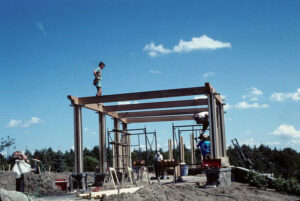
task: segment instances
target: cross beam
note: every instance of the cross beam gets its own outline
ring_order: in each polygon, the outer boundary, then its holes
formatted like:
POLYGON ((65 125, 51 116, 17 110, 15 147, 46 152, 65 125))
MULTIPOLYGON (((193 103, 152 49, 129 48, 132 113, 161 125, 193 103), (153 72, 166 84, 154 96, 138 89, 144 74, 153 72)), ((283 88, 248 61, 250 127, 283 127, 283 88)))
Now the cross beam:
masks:
POLYGON ((121 118, 127 118, 138 117, 155 116, 159 116, 176 115, 191 114, 200 113, 198 112, 208 111, 208 108, 189 108, 187 109, 183 109, 165 110, 145 111, 137 112, 130 112, 118 113, 118 117, 121 118))
POLYGON ((195 100, 190 100, 172 101, 158 102, 146 103, 132 104, 122 105, 118 105, 104 106, 104 110, 107 112, 116 111, 138 110, 155 109, 162 108, 181 107, 194 106, 203 105, 207 105, 208 103, 207 99, 193 99, 195 100))
POLYGON ((143 92, 127 93, 123 94, 107 95, 100 96, 84 97, 78 98, 78 104, 84 104, 99 103, 116 102, 120 101, 139 100, 148 99, 161 98, 165 98, 183 96, 197 95, 209 93, 208 88, 206 87, 195 87, 191 88, 187 88, 171 89, 165 90, 149 91, 143 92))
POLYGON ((178 121, 189 120, 193 120, 193 116, 195 115, 181 115, 179 116, 173 116, 157 117, 151 117, 135 118, 128 118, 122 119, 128 123, 139 123, 150 122, 154 122, 171 121, 178 121))

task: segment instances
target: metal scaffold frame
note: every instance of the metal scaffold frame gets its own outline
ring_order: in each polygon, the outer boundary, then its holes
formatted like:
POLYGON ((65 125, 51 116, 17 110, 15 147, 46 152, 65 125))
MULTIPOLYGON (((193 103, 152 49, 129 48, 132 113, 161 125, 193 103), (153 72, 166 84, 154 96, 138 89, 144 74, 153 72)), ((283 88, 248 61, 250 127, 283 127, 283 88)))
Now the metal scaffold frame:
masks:
POLYGON ((153 144, 155 147, 156 152, 157 150, 157 138, 156 131, 151 132, 147 132, 146 126, 145 128, 135 129, 118 130, 114 129, 110 131, 107 131, 108 145, 108 147, 109 151, 111 147, 112 153, 112 161, 109 165, 113 167, 121 172, 124 171, 126 167, 132 167, 131 148, 132 147, 138 147, 139 153, 139 160, 141 160, 141 153, 142 149, 141 138, 140 136, 144 136, 145 140, 144 146, 145 144, 146 159, 145 157, 146 166, 149 166, 150 154, 153 150, 153 144), (130 141, 132 141, 132 136, 137 136, 138 140, 137 139, 138 144, 131 144, 130 141), (117 142, 115 137, 113 140, 112 134, 114 134, 114 136, 119 135, 121 140, 121 142, 117 142), (153 136, 150 140, 150 136, 152 135, 153 136))
POLYGON ((203 125, 188 125, 176 126, 172 123, 173 143, 173 154, 175 162, 176 165, 178 161, 180 165, 181 164, 185 163, 183 164, 189 165, 193 167, 200 164, 201 163, 196 163, 195 150, 195 139, 197 144, 198 140, 198 136, 199 137, 203 127, 203 125), (186 133, 190 134, 191 163, 186 163, 185 158, 183 137, 180 135, 183 133, 187 134, 186 133))

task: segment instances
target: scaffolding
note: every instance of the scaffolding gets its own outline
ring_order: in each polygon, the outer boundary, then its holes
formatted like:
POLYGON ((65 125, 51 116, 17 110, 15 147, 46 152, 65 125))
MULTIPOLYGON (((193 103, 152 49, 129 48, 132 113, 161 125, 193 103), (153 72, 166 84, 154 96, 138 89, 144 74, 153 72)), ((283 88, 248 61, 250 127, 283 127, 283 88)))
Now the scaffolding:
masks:
POLYGON ((200 158, 200 163, 197 163, 196 157, 195 154, 195 143, 196 141, 196 146, 199 141, 199 137, 201 132, 202 132, 203 126, 202 124, 198 125, 186 125, 176 126, 172 123, 173 139, 173 154, 175 162, 175 164, 180 163, 178 164, 183 164, 188 165, 192 167, 194 167, 201 164, 202 158, 200 158), (185 158, 184 143, 182 134, 190 134, 190 141, 191 159, 191 163, 186 163, 185 158))
POLYGON ((153 150, 157 151, 157 138, 156 131, 151 132, 147 132, 146 127, 138 129, 133 129, 119 130, 115 129, 107 131, 108 145, 108 149, 113 151, 111 157, 112 161, 107 164, 111 167, 114 167, 117 171, 122 172, 128 167, 132 167, 131 147, 138 147, 139 153, 139 160, 141 160, 142 145, 141 140, 141 136, 144 136, 144 141, 146 157, 145 160, 145 166, 149 167, 150 155, 153 150), (130 137, 137 136, 137 144, 131 144, 132 138, 130 137), (111 136, 114 135, 114 138, 111 136), (120 139, 120 141, 117 140, 120 139))

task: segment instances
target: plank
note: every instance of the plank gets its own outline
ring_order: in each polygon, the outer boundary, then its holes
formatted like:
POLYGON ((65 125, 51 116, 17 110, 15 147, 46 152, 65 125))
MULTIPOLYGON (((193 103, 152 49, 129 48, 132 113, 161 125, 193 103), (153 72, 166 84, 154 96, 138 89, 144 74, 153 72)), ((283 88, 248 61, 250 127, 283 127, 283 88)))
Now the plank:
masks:
MULTIPOLYGON (((103 190, 105 191, 93 192, 89 193, 85 193, 79 194, 79 197, 86 199, 96 198, 98 197, 102 197, 103 195, 107 196, 114 195, 118 194, 118 190, 103 190)), ((123 193, 133 193, 142 188, 144 186, 139 186, 141 187, 124 188, 120 189, 120 194, 123 193)))
POLYGON ((138 92, 130 93, 118 94, 108 95, 98 96, 84 97, 78 98, 78 104, 82 104, 101 103, 113 102, 124 101, 139 100, 148 99, 161 98, 165 98, 183 96, 198 95, 207 93, 207 87, 193 87, 191 88, 184 88, 174 89, 160 90, 154 91, 138 92))
POLYGON ((119 105, 103 106, 105 111, 107 112, 118 111, 139 110, 151 109, 166 108, 177 107, 196 106, 203 105, 207 105, 208 103, 207 99, 192 99, 194 100, 190 100, 170 101, 159 102, 145 103, 132 104, 124 105, 119 105))

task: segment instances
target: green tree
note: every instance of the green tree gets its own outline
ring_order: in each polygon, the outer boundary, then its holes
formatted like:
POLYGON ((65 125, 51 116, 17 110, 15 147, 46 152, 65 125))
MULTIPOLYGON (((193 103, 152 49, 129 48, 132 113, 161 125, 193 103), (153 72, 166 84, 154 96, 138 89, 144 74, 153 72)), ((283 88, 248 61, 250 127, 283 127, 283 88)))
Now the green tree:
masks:
POLYGON ((1 138, 0 151, 2 151, 6 149, 7 149, 7 159, 10 155, 10 150, 9 150, 11 146, 13 146, 15 144, 15 140, 14 138, 10 136, 6 136, 6 138, 4 137, 1 138))

